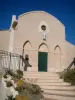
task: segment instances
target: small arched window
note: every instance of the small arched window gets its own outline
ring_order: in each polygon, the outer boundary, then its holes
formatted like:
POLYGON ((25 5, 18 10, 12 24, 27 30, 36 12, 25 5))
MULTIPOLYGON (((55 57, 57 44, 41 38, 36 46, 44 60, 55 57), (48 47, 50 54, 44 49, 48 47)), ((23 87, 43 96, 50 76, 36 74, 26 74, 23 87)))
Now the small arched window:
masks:
POLYGON ((57 45, 54 49, 54 53, 56 53, 60 54, 61 52, 61 50, 59 46, 57 45))

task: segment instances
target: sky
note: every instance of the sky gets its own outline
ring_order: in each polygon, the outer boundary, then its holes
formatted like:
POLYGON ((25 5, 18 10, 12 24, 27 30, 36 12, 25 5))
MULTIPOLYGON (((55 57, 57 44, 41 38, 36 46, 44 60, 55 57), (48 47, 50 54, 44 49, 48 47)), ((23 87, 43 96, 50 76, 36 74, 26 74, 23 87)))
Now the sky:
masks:
POLYGON ((42 10, 47 12, 51 14, 59 20, 65 25, 65 28, 66 40, 70 42, 75 45, 75 0, 0 0, 0 29, 9 29, 10 27, 12 16, 12 15, 16 15, 18 19, 18 15, 22 14, 29 11, 42 10))

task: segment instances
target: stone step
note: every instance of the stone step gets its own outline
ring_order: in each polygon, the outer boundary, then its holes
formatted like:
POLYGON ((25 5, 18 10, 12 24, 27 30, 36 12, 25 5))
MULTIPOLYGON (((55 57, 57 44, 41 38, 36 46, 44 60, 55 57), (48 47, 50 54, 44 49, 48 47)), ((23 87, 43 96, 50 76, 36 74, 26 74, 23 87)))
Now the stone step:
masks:
POLYGON ((47 74, 41 73, 24 73, 24 75, 28 75, 31 76, 29 75, 35 76, 33 75, 40 76, 44 76, 42 77, 46 76, 50 77, 48 76, 52 77, 50 76, 59 77, 59 75, 57 74, 53 74, 45 73, 47 74))
POLYGON ((67 91, 63 91, 51 90, 44 90, 44 93, 46 93, 58 95, 71 96, 75 96, 75 91, 69 91, 65 92, 67 91))
POLYGON ((44 89, 53 90, 57 90, 64 91, 62 90, 69 91, 75 91, 75 86, 40 86, 44 91, 44 89))
POLYGON ((31 75, 41 75, 44 76, 42 75, 49 76, 59 76, 59 74, 55 73, 43 72, 23 72, 24 75, 28 74, 31 75))
POLYGON ((35 77, 33 76, 38 77, 54 77, 57 78, 55 77, 61 78, 59 76, 51 75, 43 75, 31 74, 24 74, 24 76, 31 77, 35 77))
POLYGON ((58 74, 55 72, 40 72, 36 71, 38 72, 33 71, 29 72, 25 71, 22 72, 25 73, 29 73, 33 74, 31 73, 38 74, 58 74))
POLYGON ((53 77, 55 76, 50 77, 46 77, 45 75, 44 77, 33 75, 35 76, 30 76, 26 75, 23 77, 28 78, 30 78, 37 79, 35 78, 40 79, 51 80, 49 79, 54 80, 60 80, 60 78, 58 77, 53 77))
POLYGON ((59 79, 48 79, 44 78, 46 79, 42 78, 41 79, 34 77, 30 77, 32 78, 26 77, 25 76, 23 77, 27 80, 33 81, 32 80, 36 82, 37 83, 45 83, 43 84, 50 83, 63 83, 63 80, 59 79))
POLYGON ((44 93, 44 97, 50 99, 63 100, 75 100, 75 96, 63 95, 52 94, 44 93))
POLYGON ((23 71, 23 73, 30 73, 39 74, 37 73, 42 74, 42 73, 45 74, 60 74, 56 72, 50 72, 38 71, 23 71))
POLYGON ((45 98, 43 99, 41 100, 57 100, 57 99, 45 98))
POLYGON ((60 86, 64 85, 67 86, 65 85, 70 86, 70 84, 68 83, 63 82, 61 83, 62 82, 55 83, 57 82, 53 83, 55 82, 51 83, 53 82, 46 83, 42 83, 44 82, 40 83, 38 82, 37 84, 41 86, 45 86, 49 85, 47 86, 52 85, 56 85, 54 86, 58 85, 56 86, 60 85, 60 86))
POLYGON ((60 81, 56 80, 52 80, 42 79, 38 79, 37 82, 42 83, 40 82, 47 83, 52 82, 56 83, 54 82, 58 83, 59 81, 59 83, 64 81, 61 79, 58 80, 60 81))

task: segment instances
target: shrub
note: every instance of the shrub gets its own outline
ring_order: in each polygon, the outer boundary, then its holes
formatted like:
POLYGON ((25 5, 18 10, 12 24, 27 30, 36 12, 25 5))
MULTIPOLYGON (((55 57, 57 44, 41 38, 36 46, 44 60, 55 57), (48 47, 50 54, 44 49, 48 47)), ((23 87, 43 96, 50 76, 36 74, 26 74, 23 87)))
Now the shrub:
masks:
POLYGON ((64 78, 64 76, 67 71, 68 70, 64 70, 64 71, 57 73, 60 75, 60 79, 64 78))
POLYGON ((18 95, 23 96, 27 96, 28 98, 28 100, 39 100, 43 98, 44 98, 42 94, 37 94, 39 95, 34 94, 30 94, 29 91, 25 90, 23 91, 18 95))
POLYGON ((37 95, 38 94, 43 92, 39 86, 34 84, 32 84, 33 90, 33 92, 32 93, 37 95))
POLYGON ((28 100, 41 100, 39 99, 43 98, 43 94, 42 96, 43 91, 41 89, 38 85, 25 82, 24 87, 25 88, 21 93, 20 91, 20 95, 23 95, 28 96, 28 100), (32 98, 33 99, 31 99, 31 98, 32 98))
POLYGON ((18 80, 16 84, 17 84, 17 87, 14 89, 19 92, 19 93, 24 90, 24 81, 20 79, 21 80, 18 80))
POLYGON ((22 76, 18 74, 14 74, 13 77, 15 79, 21 79, 22 77, 22 76))
POLYGON ((16 73, 23 76, 23 71, 19 70, 15 71, 18 72, 16 73))
POLYGON ((20 80, 17 81, 17 86, 19 87, 23 86, 24 82, 24 81, 20 79, 20 80))
POLYGON ((13 77, 11 78, 15 78, 18 79, 22 78, 23 74, 24 73, 20 70, 15 71, 18 72, 16 74, 12 72, 14 71, 7 69, 3 77, 7 78, 6 77, 6 75, 9 75, 13 77))
POLYGON ((4 78, 8 78, 6 72, 3 76, 4 78))
POLYGON ((5 72, 8 76, 9 75, 13 76, 13 74, 14 74, 12 70, 7 69, 5 72))
POLYGON ((12 72, 13 71, 8 69, 4 72, 6 73, 2 76, 5 78, 8 78, 7 75, 13 76, 15 74, 12 72))
POLYGON ((23 80, 19 80, 17 83, 17 88, 16 86, 15 90, 18 91, 20 96, 27 96, 28 98, 28 100, 36 100, 40 100, 40 98, 43 98, 42 92, 43 94, 43 92, 39 86, 37 85, 26 82, 23 80), (31 99, 31 98, 32 98, 33 99, 31 99))
POLYGON ((22 87, 17 87, 14 89, 20 93, 22 91, 22 87))
POLYGON ((64 72, 63 77, 64 81, 70 83, 71 85, 75 85, 75 67, 74 69, 70 69, 64 72))
POLYGON ((28 90, 30 94, 37 94, 35 95, 42 93, 43 92, 39 86, 35 84, 27 83, 25 83, 25 87, 27 91, 28 90))
POLYGON ((13 77, 12 77, 11 81, 12 79, 15 83, 19 80, 17 78, 13 77))
POLYGON ((27 90, 23 90, 22 93, 21 91, 19 95, 22 96, 27 96, 28 98, 28 100, 39 100, 43 98, 44 98, 42 94, 41 93, 37 94, 29 94, 31 93, 27 90))
POLYGON ((6 84, 7 87, 10 87, 14 85, 9 81, 7 81, 6 84))
MULTIPOLYGON (((28 100, 41 100, 39 99, 43 98, 42 92, 43 92, 39 86, 35 84, 32 84, 28 82, 25 82, 25 79, 23 79, 22 75, 23 77, 23 72, 19 70, 15 71, 18 72, 16 74, 11 71, 12 70, 7 70, 3 77, 7 77, 7 75, 11 75, 12 79, 13 81, 14 79, 14 81, 17 86, 16 88, 14 87, 17 92, 18 90, 19 96, 27 96, 28 98, 28 100)), ((6 81, 6 86, 9 87, 13 86, 13 85, 10 81, 6 81)), ((12 97, 8 97, 8 100, 13 100, 12 97)), ((15 98, 13 99, 15 100, 15 98)))

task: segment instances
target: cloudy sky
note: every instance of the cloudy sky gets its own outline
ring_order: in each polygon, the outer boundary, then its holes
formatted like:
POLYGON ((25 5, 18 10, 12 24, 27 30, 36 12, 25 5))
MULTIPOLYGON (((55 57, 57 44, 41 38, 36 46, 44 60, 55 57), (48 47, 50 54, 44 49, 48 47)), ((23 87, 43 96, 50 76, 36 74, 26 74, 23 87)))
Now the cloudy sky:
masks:
POLYGON ((9 29, 11 23, 11 19, 12 15, 17 15, 17 19, 18 18, 18 14, 19 15, 26 12, 31 11, 38 10, 42 10, 47 12, 51 14, 60 20, 65 26, 66 40, 74 44, 75 44, 75 0, 0 0, 0 29, 9 29))

